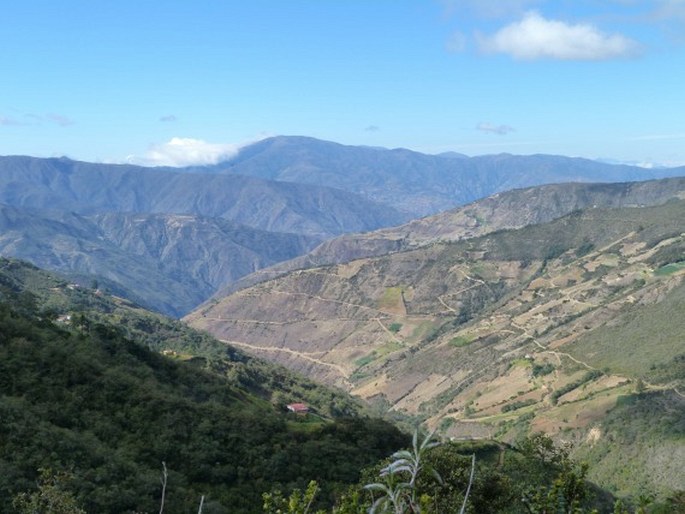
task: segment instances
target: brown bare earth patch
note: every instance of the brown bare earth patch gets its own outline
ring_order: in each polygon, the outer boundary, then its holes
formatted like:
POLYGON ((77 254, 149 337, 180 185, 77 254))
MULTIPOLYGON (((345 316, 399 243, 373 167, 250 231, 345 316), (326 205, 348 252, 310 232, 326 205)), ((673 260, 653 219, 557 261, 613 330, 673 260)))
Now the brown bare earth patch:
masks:
POLYGON ((496 379, 491 381, 481 390, 481 395, 474 401, 474 406, 477 411, 483 411, 494 405, 500 405, 509 400, 512 396, 516 397, 519 391, 528 391, 531 387, 529 368, 521 366, 513 366, 508 373, 496 379))
POLYGON ((534 280, 529 284, 528 289, 533 290, 545 289, 553 286, 550 284, 549 280, 541 278, 538 278, 534 280))
POLYGON ((415 387, 412 391, 394 404, 393 408, 397 410, 401 410, 411 414, 417 414, 419 408, 422 403, 433 398, 447 389, 451 382, 447 377, 440 375, 434 374, 429 376, 415 387))
POLYGON ((621 248, 620 252, 624 257, 628 257, 636 255, 646 247, 646 243, 642 242, 632 242, 628 243, 624 243, 621 248))
POLYGON ((345 264, 337 265, 337 273, 340 277, 348 279, 356 275, 363 266, 368 259, 358 259, 345 264))

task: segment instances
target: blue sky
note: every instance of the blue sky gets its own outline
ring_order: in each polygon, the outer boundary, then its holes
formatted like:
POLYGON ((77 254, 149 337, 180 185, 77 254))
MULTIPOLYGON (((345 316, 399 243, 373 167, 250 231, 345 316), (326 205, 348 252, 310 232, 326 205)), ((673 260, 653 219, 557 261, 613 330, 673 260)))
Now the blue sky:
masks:
POLYGON ((177 165, 212 162, 230 156, 239 146, 272 135, 305 135, 347 144, 408 148, 429 153, 456 151, 472 155, 506 152, 518 154, 549 153, 649 164, 685 165, 685 0, 184 0, 24 0, 3 3, 0 21, 0 155, 68 156, 79 160, 177 165))

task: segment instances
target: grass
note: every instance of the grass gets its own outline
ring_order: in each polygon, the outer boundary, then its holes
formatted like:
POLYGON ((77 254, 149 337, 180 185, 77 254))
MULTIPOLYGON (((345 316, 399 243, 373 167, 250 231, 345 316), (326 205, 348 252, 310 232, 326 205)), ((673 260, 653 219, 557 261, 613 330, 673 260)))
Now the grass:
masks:
POLYGON ((449 345, 453 347, 459 348, 464 347, 468 345, 474 341, 474 337, 470 335, 462 335, 454 337, 450 340, 449 345))
POLYGON ((393 310, 398 308, 402 306, 402 298, 403 288, 399 286, 393 287, 386 288, 383 294, 378 303, 378 308, 381 310, 388 309, 393 310))
POLYGON ((394 334, 398 333, 402 328, 402 323, 394 322, 396 323, 392 323, 388 326, 388 330, 394 334))
POLYGON ((380 358, 384 356, 404 348, 402 344, 396 341, 391 341, 386 343, 380 347, 374 350, 370 353, 354 361, 355 365, 359 368, 363 367, 380 358))
POLYGON ((596 368, 603 369, 607 368, 614 372, 630 376, 649 378, 650 369, 672 362, 673 356, 683 352, 683 344, 682 335, 685 331, 685 282, 672 290, 660 303, 653 305, 640 305, 634 306, 618 317, 612 325, 601 327, 565 347, 570 354, 588 363, 596 368))
POLYGON ((406 340, 409 344, 413 344, 419 341, 421 341, 436 330, 439 326, 439 323, 431 321, 422 321, 419 325, 415 327, 411 334, 406 340))
POLYGON ((673 263, 663 266, 654 272, 654 276, 667 276, 675 273, 681 270, 685 269, 685 261, 680 261, 682 262, 673 263))
POLYGON ((354 361, 355 365, 359 368, 363 367, 367 365, 377 359, 378 356, 376 351, 374 351, 354 361))
POLYGON ((296 414, 288 413, 289 419, 285 422, 289 430, 300 433, 313 433, 330 423, 330 421, 325 419, 318 415, 310 412, 306 414, 296 414))

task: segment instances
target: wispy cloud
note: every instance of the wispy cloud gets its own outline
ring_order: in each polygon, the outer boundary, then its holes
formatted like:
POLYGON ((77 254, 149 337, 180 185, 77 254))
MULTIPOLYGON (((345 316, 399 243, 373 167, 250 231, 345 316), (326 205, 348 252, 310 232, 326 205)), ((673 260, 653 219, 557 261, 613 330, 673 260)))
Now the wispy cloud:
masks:
POLYGON ((375 125, 370 125, 365 128, 365 131, 370 132, 376 132, 381 130, 379 126, 375 125))
POLYGON ((516 130, 512 127, 507 125, 496 125, 489 123, 485 122, 481 122, 476 126, 476 130, 488 133, 499 135, 505 135, 516 130))
POLYGON ((178 118, 174 115, 173 114, 169 115, 161 116, 159 119, 160 122, 164 122, 166 123, 173 122, 177 121, 178 118))
POLYGON ((126 159, 129 163, 147 166, 168 166, 179 167, 195 165, 211 165, 228 159, 237 154, 242 145, 227 143, 210 143, 199 139, 175 137, 164 143, 151 145, 147 152, 142 156, 130 156, 126 159))
POLYGON ((629 139, 632 141, 646 141, 669 140, 674 140, 685 139, 685 133, 676 133, 672 134, 652 134, 637 136, 629 139))
POLYGON ((66 116, 59 114, 51 113, 44 116, 47 120, 56 124, 63 127, 75 124, 73 120, 66 116))
POLYGON ((657 5, 654 11, 653 16, 658 19, 672 20, 676 19, 682 22, 685 22, 685 1, 681 0, 658 0, 657 5))
POLYGON ((14 117, 0 115, 0 126, 39 126, 45 123, 52 123, 64 127, 74 124, 74 121, 68 117, 64 115, 53 113, 42 115, 31 113, 25 113, 21 115, 21 119, 14 117))
POLYGON ((685 1, 681 0, 655 0, 655 6, 649 16, 649 22, 654 22, 658 27, 661 34, 666 37, 670 43, 679 46, 685 43, 685 1))
POLYGON ((513 15, 519 15, 532 5, 537 4, 544 3, 545 0, 440 0, 444 10, 445 15, 450 16, 459 11, 468 11, 477 16, 489 18, 496 18, 513 15))
POLYGON ((27 123, 23 123, 15 118, 6 116, 0 115, 0 126, 19 126, 24 125, 27 123))
POLYGON ((448 52, 458 53, 462 52, 466 49, 468 38, 461 32, 457 31, 453 32, 446 42, 445 47, 448 52))
POLYGON ((547 59, 593 61, 630 57, 640 53, 640 44, 619 34, 605 34, 591 24, 570 24, 556 20, 548 20, 535 11, 530 11, 520 21, 509 24, 491 36, 478 35, 477 39, 481 50, 487 53, 505 53, 516 59, 525 60, 547 59))

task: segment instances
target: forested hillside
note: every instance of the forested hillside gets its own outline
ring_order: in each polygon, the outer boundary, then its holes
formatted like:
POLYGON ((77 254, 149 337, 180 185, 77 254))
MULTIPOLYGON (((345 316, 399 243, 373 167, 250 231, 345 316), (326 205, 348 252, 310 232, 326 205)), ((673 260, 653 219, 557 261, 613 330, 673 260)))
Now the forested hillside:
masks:
MULTIPOLYGON (((295 387, 286 385, 282 391, 273 390, 287 373, 264 380, 271 370, 241 365, 245 358, 230 351, 216 358, 191 359, 189 353, 172 359, 149 350, 145 343, 160 342, 175 332, 177 344, 187 338, 202 342, 205 336, 180 331, 170 321, 165 334, 148 325, 137 328, 150 336, 141 338, 109 319, 94 292, 74 291, 69 284, 19 262, 1 260, 0 281, 0 498, 10 499, 22 491, 33 491, 41 467, 70 474, 69 490, 87 512, 116 513, 157 510, 161 495, 160 479, 163 461, 169 470, 166 512, 188 512, 196 508, 202 494, 206 496, 205 512, 256 512, 263 491, 301 487, 314 478, 325 484, 320 500, 327 503, 335 489, 358 480, 360 471, 408 442, 405 436, 386 422, 357 417, 330 418, 322 407, 322 417, 288 415, 281 401, 294 393, 295 387), (59 311, 61 303, 75 293, 69 323, 59 311), (54 301, 30 291, 45 291, 58 288, 54 301)), ((136 323, 165 324, 162 319, 139 315, 136 323)), ((10 501, 0 502, 0 512, 12 512, 10 501)), ((352 413, 356 407, 340 405, 338 410, 352 413)), ((336 395, 329 396, 332 412, 336 395)))

